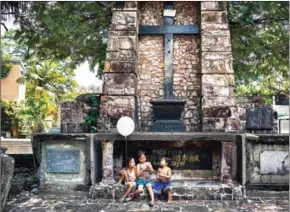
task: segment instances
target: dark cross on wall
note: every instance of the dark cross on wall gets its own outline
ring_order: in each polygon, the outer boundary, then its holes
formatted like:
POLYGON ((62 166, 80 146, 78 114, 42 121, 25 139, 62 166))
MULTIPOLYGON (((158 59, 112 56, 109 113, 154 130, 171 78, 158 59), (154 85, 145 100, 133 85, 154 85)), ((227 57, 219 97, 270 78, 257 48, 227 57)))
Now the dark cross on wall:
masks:
POLYGON ((164 35, 164 52, 165 56, 164 67, 165 67, 164 72, 165 77, 164 88, 164 99, 170 99, 174 98, 173 93, 173 35, 199 35, 199 30, 198 25, 174 25, 174 18, 175 14, 174 6, 173 2, 164 2, 164 26, 155 26, 139 25, 139 35, 164 35))

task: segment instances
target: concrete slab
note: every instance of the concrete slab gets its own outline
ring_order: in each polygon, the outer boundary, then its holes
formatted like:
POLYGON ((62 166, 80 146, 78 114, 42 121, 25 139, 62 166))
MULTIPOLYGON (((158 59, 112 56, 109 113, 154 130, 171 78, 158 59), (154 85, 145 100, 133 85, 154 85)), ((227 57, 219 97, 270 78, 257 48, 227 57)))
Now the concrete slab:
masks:
POLYGON ((79 193, 56 194, 43 192, 36 195, 25 194, 14 199, 10 199, 5 208, 4 207, 4 212, 21 212, 36 211, 38 212, 47 211, 64 212, 62 211, 79 212, 117 212, 156 211, 166 211, 170 212, 183 211, 197 211, 201 212, 206 211, 230 211, 237 212, 241 211, 245 212, 256 211, 288 211, 289 207, 289 201, 286 199, 265 199, 261 198, 259 201, 250 199, 242 201, 209 201, 193 200, 175 201, 170 205, 163 201, 156 201, 154 207, 150 208, 146 201, 136 201, 128 203, 122 203, 117 201, 111 200, 96 199, 94 200, 89 199, 85 194, 79 193))
MULTIPOLYGON (((235 182, 229 185, 220 183, 219 180, 173 180, 171 185, 173 194, 173 199, 178 200, 237 200, 243 198, 243 187, 235 182)), ((89 194, 91 198, 95 198, 96 199, 100 198, 107 199, 113 199, 117 200, 122 197, 125 192, 125 186, 121 185, 115 185, 97 184, 92 186, 91 186, 89 194)), ((148 195, 145 189, 144 192, 140 195, 140 199, 145 200, 148 195)))

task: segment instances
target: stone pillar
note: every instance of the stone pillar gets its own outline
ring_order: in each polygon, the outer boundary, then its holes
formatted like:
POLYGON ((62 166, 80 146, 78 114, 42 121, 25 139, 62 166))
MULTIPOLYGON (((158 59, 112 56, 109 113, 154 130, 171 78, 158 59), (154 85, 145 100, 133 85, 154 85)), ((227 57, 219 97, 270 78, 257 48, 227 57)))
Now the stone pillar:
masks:
POLYGON ((104 73, 103 93, 101 98, 100 119, 100 125, 102 126, 102 130, 109 130, 116 127, 117 120, 122 116, 130 116, 137 124, 136 117, 136 105, 137 101, 136 94, 137 76, 136 78, 137 56, 137 50, 136 52, 138 35, 137 14, 137 2, 117 2, 113 8, 112 21, 109 30, 107 52, 104 73))
POLYGON ((2 152, 2 149, 0 149, 0 191, 0 211, 2 211, 6 203, 8 196, 11 184, 11 182, 14 172, 14 167, 15 163, 13 158, 8 156, 2 152))
POLYGON ((201 2, 201 45, 202 53, 201 57, 202 61, 202 97, 203 125, 203 131, 225 131, 225 127, 227 122, 227 118, 231 117, 235 106, 234 91, 234 80, 233 59, 229 26, 227 14, 226 2, 220 2, 215 1, 211 2, 201 2))
POLYGON ((235 180, 236 180, 237 168, 237 161, 236 144, 233 142, 226 141, 222 142, 222 152, 221 171, 221 179, 220 177, 221 182, 227 183, 231 183, 233 178, 235 180))
POLYGON ((114 178, 113 156, 114 148, 114 141, 103 141, 102 144, 102 153, 103 157, 102 162, 102 183, 107 184, 113 184, 115 183, 114 178))

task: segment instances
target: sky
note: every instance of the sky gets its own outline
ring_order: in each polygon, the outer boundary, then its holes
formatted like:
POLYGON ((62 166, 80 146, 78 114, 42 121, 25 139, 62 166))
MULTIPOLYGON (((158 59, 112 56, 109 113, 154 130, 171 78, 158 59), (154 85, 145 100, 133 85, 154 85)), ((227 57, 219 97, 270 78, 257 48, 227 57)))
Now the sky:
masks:
MULTIPOLYGON (((96 77, 96 73, 91 72, 89 68, 89 64, 86 62, 80 65, 79 65, 75 71, 76 77, 75 75, 75 79, 79 85, 80 86, 84 87, 88 87, 91 85, 97 86, 98 87, 102 85, 102 81, 96 77)), ((6 24, 5 24, 8 29, 16 29, 17 27, 17 26, 13 24, 13 20, 8 20, 6 24)), ((5 29, 1 24, 1 36, 5 34, 5 29)))

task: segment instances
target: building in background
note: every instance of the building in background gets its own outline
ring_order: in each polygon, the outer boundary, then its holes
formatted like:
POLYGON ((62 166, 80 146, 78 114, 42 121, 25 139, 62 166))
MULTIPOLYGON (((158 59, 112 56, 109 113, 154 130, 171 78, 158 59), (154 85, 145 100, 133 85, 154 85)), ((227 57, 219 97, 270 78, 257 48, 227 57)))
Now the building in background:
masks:
POLYGON ((21 84, 16 81, 25 74, 26 70, 21 60, 17 58, 13 58, 11 61, 12 65, 6 77, 1 78, 1 99, 5 99, 9 101, 22 102, 20 101, 25 100, 26 86, 26 85, 21 83, 21 84))

